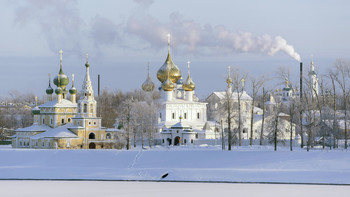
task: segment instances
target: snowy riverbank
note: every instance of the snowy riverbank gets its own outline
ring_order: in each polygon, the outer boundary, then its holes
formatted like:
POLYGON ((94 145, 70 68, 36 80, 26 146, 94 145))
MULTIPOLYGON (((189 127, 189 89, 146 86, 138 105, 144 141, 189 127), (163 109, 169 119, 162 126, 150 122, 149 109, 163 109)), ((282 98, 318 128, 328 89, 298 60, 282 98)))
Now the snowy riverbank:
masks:
POLYGON ((313 150, 309 152, 300 149, 291 152, 286 149, 275 152, 270 148, 248 148, 236 148, 232 151, 222 151, 217 147, 196 147, 192 148, 176 147, 169 149, 161 147, 149 150, 50 150, 13 149, 4 147, 0 149, 0 179, 91 179, 114 180, 159 180, 164 173, 170 174, 163 180, 172 181, 221 181, 244 182, 272 182, 295 183, 317 183, 350 184, 350 152, 339 150, 313 150))

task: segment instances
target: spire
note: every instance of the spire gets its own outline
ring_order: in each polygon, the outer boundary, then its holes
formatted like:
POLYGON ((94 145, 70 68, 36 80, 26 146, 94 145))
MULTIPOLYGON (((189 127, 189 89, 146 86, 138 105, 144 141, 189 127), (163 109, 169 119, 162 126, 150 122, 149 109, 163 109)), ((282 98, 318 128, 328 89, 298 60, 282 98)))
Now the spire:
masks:
POLYGON ((62 63, 63 51, 61 48, 59 52, 60 56, 60 69, 59 74, 63 74, 62 63))
POLYGON ((186 62, 188 63, 188 76, 190 76, 190 61, 186 62))
POLYGON ((171 35, 169 34, 167 34, 168 38, 168 53, 170 53, 170 39, 171 35))
POLYGON ((314 64, 313 59, 313 55, 311 55, 311 61, 310 65, 311 67, 311 71, 314 71, 314 64))
POLYGON ((229 91, 232 91, 231 86, 232 82, 231 75, 231 68, 232 67, 228 66, 228 78, 226 79, 226 83, 229 85, 227 86, 229 91))
POLYGON ((89 71, 88 54, 86 54, 86 56, 87 60, 85 65, 86 69, 86 74, 83 82, 82 89, 82 95, 83 97, 87 97, 91 96, 94 99, 92 86, 89 73, 89 71))
POLYGON ((242 78, 241 80, 242 86, 242 90, 246 89, 245 88, 245 78, 242 78))

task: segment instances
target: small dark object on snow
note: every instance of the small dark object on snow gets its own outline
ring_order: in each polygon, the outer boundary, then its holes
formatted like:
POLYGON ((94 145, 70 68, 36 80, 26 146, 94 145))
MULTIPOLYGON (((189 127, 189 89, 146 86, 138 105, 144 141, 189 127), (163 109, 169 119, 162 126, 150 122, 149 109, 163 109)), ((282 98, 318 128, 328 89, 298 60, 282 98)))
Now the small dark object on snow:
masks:
POLYGON ((162 176, 161 178, 163 179, 167 177, 168 175, 168 173, 167 173, 163 175, 162 176))

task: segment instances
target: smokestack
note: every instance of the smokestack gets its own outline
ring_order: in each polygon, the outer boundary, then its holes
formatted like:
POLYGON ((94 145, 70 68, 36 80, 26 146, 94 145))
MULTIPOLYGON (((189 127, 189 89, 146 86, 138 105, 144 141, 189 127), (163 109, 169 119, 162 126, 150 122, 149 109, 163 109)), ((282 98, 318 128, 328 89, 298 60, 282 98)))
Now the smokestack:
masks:
POLYGON ((98 97, 100 97, 100 74, 98 74, 98 97))
POLYGON ((302 99, 302 95, 303 89, 302 91, 303 83, 302 79, 303 77, 303 73, 302 75, 303 71, 302 66, 302 62, 300 62, 300 101, 302 99))

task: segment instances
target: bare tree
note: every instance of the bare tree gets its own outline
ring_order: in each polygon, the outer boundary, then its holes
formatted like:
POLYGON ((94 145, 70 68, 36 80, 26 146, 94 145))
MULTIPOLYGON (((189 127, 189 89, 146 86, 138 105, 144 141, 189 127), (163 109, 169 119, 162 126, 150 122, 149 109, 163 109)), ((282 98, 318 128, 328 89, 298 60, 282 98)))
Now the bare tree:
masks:
POLYGON ((348 93, 347 86, 349 75, 349 63, 344 60, 338 59, 334 64, 335 70, 336 76, 335 74, 335 79, 342 91, 343 100, 344 116, 344 131, 345 145, 345 149, 347 149, 347 140, 348 136, 347 131, 347 97, 348 93))
POLYGON ((134 105, 134 101, 133 97, 132 97, 123 101, 120 106, 120 118, 123 120, 123 124, 124 126, 126 122, 126 142, 127 140, 126 147, 128 151, 131 147, 130 148, 131 142, 131 130, 133 129, 132 126, 131 122, 133 117, 132 116, 132 112, 134 105))
POLYGON ((252 101, 251 105, 250 122, 250 146, 254 145, 253 144, 254 134, 253 129, 254 131, 254 111, 255 101, 258 93, 260 89, 263 85, 265 81, 264 77, 260 77, 262 78, 251 78, 252 92, 252 101))
POLYGON ((264 145, 263 144, 264 135, 263 137, 264 132, 264 128, 265 116, 266 111, 265 107, 265 103, 267 99, 266 99, 268 92, 269 91, 265 91, 264 87, 263 89, 262 102, 263 115, 262 113, 262 122, 260 134, 260 145, 264 145))
POLYGON ((237 120, 238 128, 238 136, 239 146, 243 145, 242 144, 242 107, 241 98, 244 92, 245 84, 246 74, 241 74, 237 68, 234 72, 233 79, 233 87, 237 95, 237 99, 238 109, 237 114, 238 112, 238 122, 237 120))

